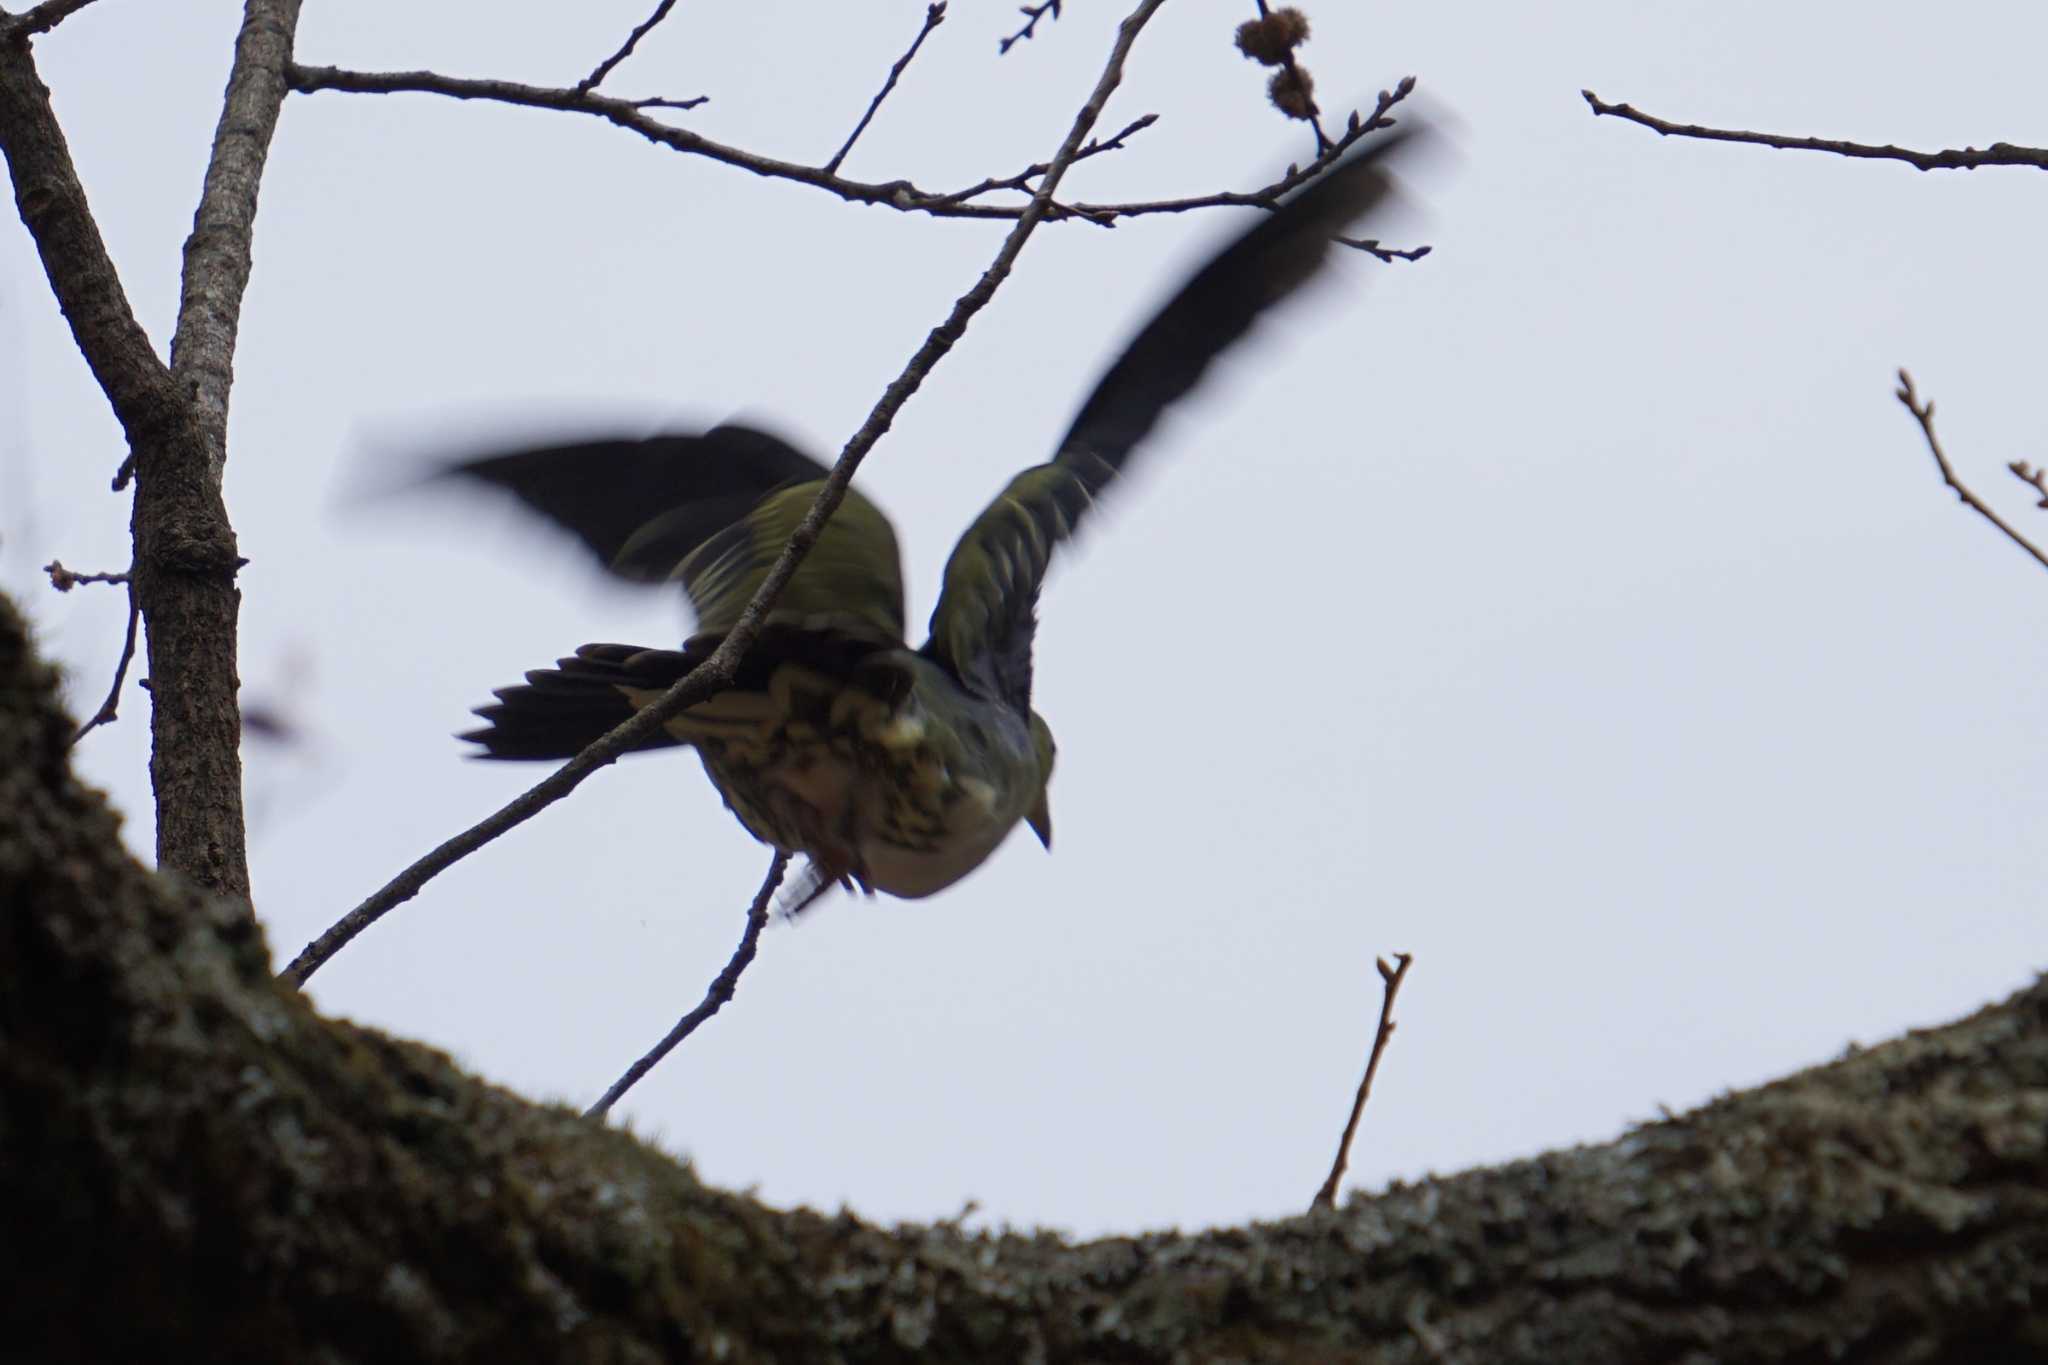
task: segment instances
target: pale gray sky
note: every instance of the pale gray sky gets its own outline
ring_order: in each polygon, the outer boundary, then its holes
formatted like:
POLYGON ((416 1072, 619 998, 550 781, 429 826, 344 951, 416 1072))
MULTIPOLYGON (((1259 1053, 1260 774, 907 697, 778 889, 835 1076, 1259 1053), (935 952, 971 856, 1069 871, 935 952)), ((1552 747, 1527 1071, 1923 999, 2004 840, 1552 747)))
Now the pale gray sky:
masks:
MULTIPOLYGON (((1348 259, 1159 434, 1130 490, 1057 570, 1043 606, 1038 702, 1060 738, 1054 855, 1021 836, 959 887, 924 903, 838 899, 768 935, 735 1003, 621 1106, 637 1131, 773 1201, 926 1219, 979 1199, 984 1218, 1089 1232, 1295 1213, 1324 1174, 1379 1005, 1375 953, 1418 955, 1353 1169, 1365 1186, 1587 1140, 2000 996, 2044 962, 2037 826, 2048 769, 2036 683, 2048 666, 2048 577, 1947 496, 1890 385, 1910 366, 1965 477, 2047 537, 2004 462, 2048 459, 2039 394, 2043 177, 2020 169, 1957 174, 1667 139, 1587 113, 1580 87, 1678 119, 1933 147, 2048 140, 2037 75, 2048 12, 2008 5, 1778 4, 1394 7, 1312 0, 1309 60, 1327 107, 1412 73, 1463 121, 1457 158, 1415 172, 1417 211, 1385 234, 1437 248, 1414 267, 1348 259)), ((235 391, 228 497, 244 548, 245 695, 294 710, 305 744, 249 752, 254 888, 281 959, 419 854, 546 771, 467 763, 452 735, 494 688, 590 639, 675 640, 675 604, 594 582, 566 548, 448 506, 344 505, 395 454, 469 431, 757 417, 829 459, 1005 231, 894 214, 674 154, 592 120, 436 99, 325 94, 288 102, 266 181, 235 391)), ((315 978, 322 1008, 443 1046, 489 1078, 582 1105, 690 1005, 726 958, 766 860, 683 754, 631 760, 436 882, 315 978)), ((907 409, 860 476, 899 524, 917 621, 954 535, 1016 468, 1040 459, 1127 328, 1239 219, 1216 214, 1040 230, 1013 279, 907 409)), ((37 46, 128 293, 161 345, 236 21, 229 5, 106 0, 37 46)), ((0 231, 0 345, 8 349, 0 582, 28 602, 84 713, 98 703, 120 639, 118 597, 40 587, 36 564, 124 565, 126 505, 104 491, 123 450, 19 230, 0 231)), ((918 25, 923 0, 861 6, 683 6, 608 87, 621 95, 711 96, 683 125, 794 161, 830 155, 918 25)), ((1051 154, 1128 5, 1077 0, 1033 42, 996 58, 1011 7, 958 3, 845 167, 854 176, 959 186, 1051 154)), ((1161 116, 1128 150, 1076 169, 1068 194, 1114 199, 1250 186, 1311 148, 1228 41, 1249 6, 1178 0, 1148 30, 1102 126, 1161 116)), ((309 2, 298 48, 304 62, 573 83, 648 4, 309 2)), ((123 721, 86 741, 80 759, 149 846, 144 697, 131 689, 123 721)))

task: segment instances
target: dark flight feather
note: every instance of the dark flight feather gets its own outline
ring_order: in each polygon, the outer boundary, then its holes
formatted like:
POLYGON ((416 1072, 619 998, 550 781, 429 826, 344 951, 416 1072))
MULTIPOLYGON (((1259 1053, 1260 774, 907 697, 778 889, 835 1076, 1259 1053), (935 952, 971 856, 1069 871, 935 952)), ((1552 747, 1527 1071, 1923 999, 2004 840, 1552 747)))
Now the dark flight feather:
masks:
POLYGON ((1260 314, 1294 293, 1321 272, 1335 247, 1331 238, 1386 199, 1395 186, 1380 163, 1412 136, 1406 128, 1345 159, 1269 214, 1212 258, 1147 322, 1086 398, 1051 462, 1018 474, 963 535, 948 563, 924 652, 948 666, 970 691, 1029 709, 1036 602, 1054 550, 1074 529, 1170 406, 1192 390, 1215 360, 1247 334, 1260 314))

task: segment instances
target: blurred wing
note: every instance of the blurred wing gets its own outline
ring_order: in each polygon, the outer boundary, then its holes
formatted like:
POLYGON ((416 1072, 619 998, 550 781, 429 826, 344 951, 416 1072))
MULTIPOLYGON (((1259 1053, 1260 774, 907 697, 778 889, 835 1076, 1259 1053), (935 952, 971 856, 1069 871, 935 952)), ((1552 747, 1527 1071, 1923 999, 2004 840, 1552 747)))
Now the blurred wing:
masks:
POLYGON ((1332 168, 1210 259, 1146 324, 1086 399, 1052 462, 1020 473, 968 529, 949 560, 925 651, 948 665, 971 691, 1028 706, 1036 600, 1051 556, 1171 405, 1194 388, 1213 361, 1246 334, 1260 314, 1308 283, 1328 263, 1334 235, 1384 201, 1394 188, 1380 163, 1412 135, 1404 128, 1332 168))
MULTIPOLYGON (((679 579, 694 608, 702 635, 724 634, 734 624, 817 494, 827 468, 766 433, 728 424, 699 435, 666 434, 642 440, 602 440, 504 453, 463 461, 443 471, 443 477, 472 479, 511 492, 531 509, 575 535, 611 574, 650 585, 679 579)), ((850 490, 768 617, 771 622, 844 631, 894 646, 903 639, 903 590, 895 533, 884 514, 856 490, 850 490)))

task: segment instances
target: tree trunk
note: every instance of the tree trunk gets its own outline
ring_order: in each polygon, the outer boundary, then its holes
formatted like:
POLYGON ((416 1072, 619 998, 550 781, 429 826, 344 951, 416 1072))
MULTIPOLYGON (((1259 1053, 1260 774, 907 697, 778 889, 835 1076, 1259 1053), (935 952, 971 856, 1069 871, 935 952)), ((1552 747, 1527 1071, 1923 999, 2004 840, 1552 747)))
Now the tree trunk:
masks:
POLYGON ((8 1360, 413 1361, 1018 1361, 1901 1362, 2016 1362, 2048 1359, 2048 983, 1945 1028, 1913 1035, 1597 1146, 1393 1189, 1334 1212, 1241 1229, 1068 1244, 1052 1236, 975 1235, 781 1211, 701 1185, 687 1169, 624 1134, 475 1081, 433 1050, 322 1018, 278 983, 247 903, 155 877, 126 856, 102 798, 72 777, 64 753, 72 728, 12 606, 0 603, 0 1240, 0 1337, 8 1360))

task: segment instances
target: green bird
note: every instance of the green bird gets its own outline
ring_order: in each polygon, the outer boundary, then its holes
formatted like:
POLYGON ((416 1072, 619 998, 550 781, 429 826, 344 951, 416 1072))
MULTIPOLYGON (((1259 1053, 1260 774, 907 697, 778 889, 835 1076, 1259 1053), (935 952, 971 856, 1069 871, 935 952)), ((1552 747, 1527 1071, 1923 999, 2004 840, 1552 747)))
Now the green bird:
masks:
MULTIPOLYGON (((1087 397, 1051 461, 1020 472, 964 533, 950 556, 924 645, 907 647, 897 537, 885 514, 851 488, 775 604, 731 686, 677 715, 643 747, 692 746, 731 811, 758 840, 811 861, 803 905, 836 884, 913 899, 941 891, 981 865, 1021 821, 1050 848, 1049 784, 1056 752, 1050 727, 1031 707, 1036 603, 1051 560, 1163 415, 1264 312, 1308 283, 1328 262, 1335 234, 1388 198, 1393 188, 1382 163, 1410 137, 1405 128, 1338 164, 1219 251, 1148 321, 1087 397)), ((578 538, 613 575, 647 584, 681 583, 699 627, 680 650, 591 643, 476 709, 486 725, 464 735, 493 760, 565 760, 654 700, 719 646, 818 493, 828 469, 767 432, 725 424, 702 433, 591 440, 471 458, 442 472, 504 490, 578 538)))

